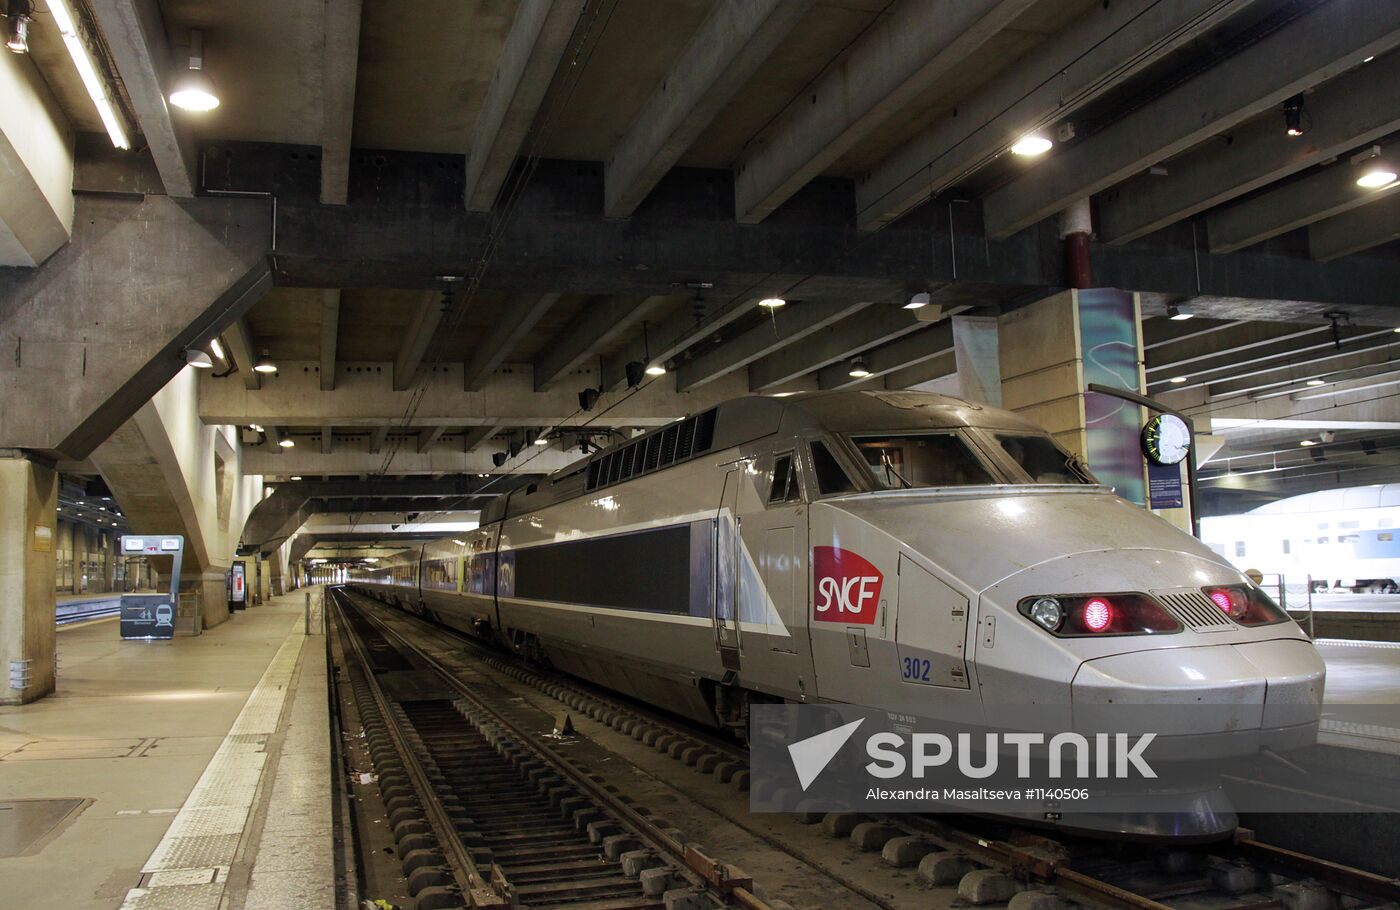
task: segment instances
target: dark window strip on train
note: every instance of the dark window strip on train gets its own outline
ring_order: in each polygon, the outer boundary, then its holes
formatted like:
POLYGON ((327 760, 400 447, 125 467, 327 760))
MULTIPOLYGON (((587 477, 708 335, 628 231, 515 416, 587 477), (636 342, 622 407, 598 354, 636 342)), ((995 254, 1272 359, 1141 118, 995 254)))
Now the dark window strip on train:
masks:
POLYGON ((636 476, 684 461, 709 451, 713 443, 716 410, 712 409, 701 414, 640 437, 605 454, 588 464, 585 490, 590 491, 624 481, 636 476))
POLYGON ((502 596, 618 609, 709 617, 713 567, 714 523, 708 519, 680 525, 500 552, 499 592, 502 596))

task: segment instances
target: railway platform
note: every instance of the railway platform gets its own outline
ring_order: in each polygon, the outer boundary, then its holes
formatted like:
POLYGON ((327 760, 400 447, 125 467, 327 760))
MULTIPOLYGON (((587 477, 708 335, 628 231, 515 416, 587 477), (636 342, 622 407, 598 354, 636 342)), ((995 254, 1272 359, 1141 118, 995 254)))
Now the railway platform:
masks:
MULTIPOLYGON (((244 612, 198 637, 151 643, 121 641, 110 621, 65 630, 59 641, 61 669, 57 693, 37 704, 0 710, 0 848, 0 893, 6 906, 95 908, 323 908, 335 905, 331 767, 324 650, 318 624, 305 635, 304 589, 244 612)), ((319 609, 321 588, 311 588, 312 603, 319 609)))

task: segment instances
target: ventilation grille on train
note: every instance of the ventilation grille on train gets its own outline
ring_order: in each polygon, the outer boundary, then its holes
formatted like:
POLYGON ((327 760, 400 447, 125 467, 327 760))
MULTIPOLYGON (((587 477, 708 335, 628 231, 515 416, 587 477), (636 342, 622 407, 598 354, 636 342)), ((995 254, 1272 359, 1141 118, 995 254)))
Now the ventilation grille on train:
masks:
POLYGON ((1211 600, 1198 590, 1187 590, 1170 593, 1153 592, 1154 596, 1180 621, 1193 631, 1202 632, 1219 631, 1234 628, 1234 623, 1211 600))

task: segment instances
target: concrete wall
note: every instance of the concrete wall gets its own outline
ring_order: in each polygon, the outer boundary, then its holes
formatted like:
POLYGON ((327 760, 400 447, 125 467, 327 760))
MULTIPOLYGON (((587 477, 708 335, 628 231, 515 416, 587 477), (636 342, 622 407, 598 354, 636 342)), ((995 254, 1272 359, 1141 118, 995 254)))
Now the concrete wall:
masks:
POLYGON ((234 556, 247 517, 264 492, 262 475, 243 475, 242 448, 235 427, 206 425, 199 420, 196 369, 185 367, 91 456, 124 510, 134 533, 181 533, 187 538, 181 589, 202 591, 205 626, 216 625, 228 618, 225 577, 234 556))

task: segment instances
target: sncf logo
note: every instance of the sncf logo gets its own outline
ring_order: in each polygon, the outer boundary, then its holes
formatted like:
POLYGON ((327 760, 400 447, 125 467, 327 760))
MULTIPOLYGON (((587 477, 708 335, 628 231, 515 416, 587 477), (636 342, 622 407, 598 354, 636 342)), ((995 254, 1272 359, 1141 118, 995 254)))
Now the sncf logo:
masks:
POLYGON ((835 547, 818 546, 813 548, 813 562, 815 582, 814 620, 850 624, 873 624, 877 614, 883 578, 882 573, 870 562, 856 553, 835 547))

